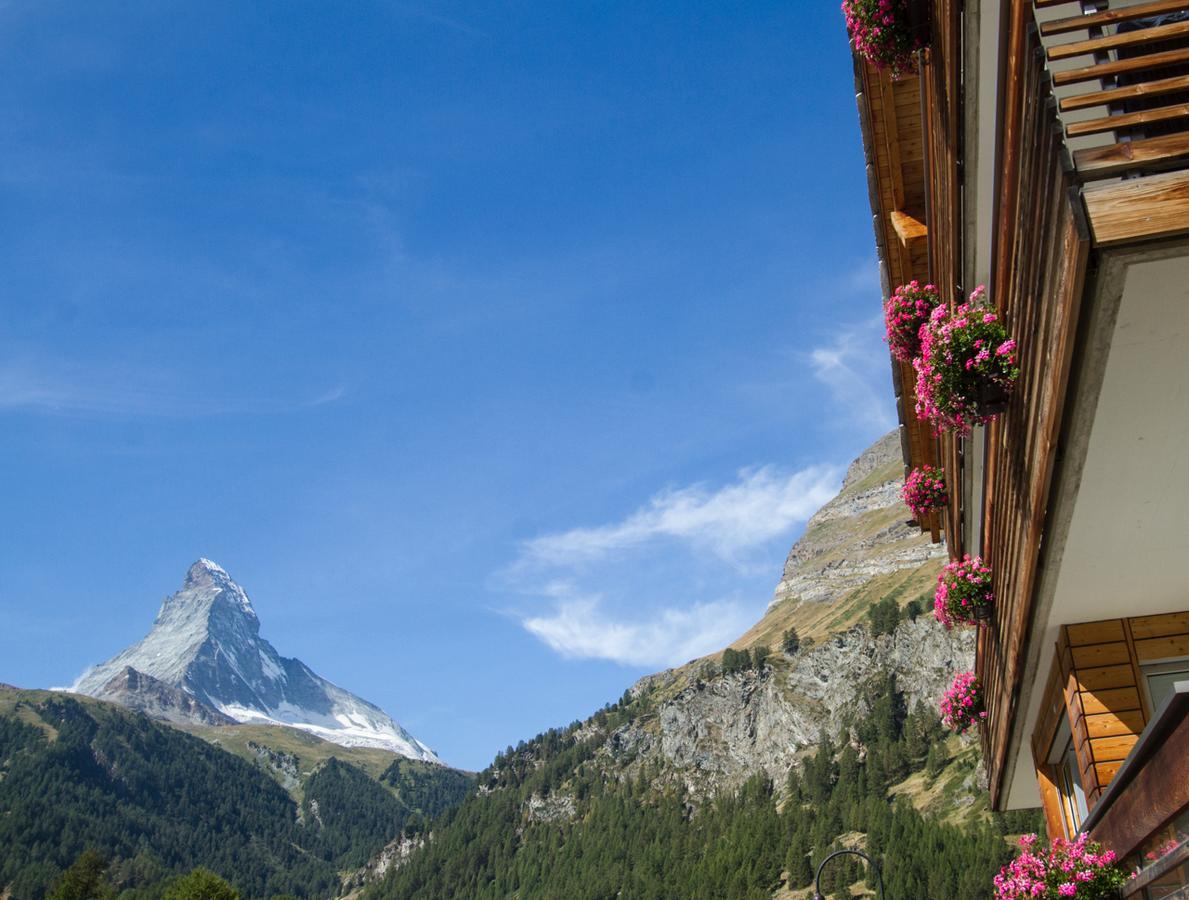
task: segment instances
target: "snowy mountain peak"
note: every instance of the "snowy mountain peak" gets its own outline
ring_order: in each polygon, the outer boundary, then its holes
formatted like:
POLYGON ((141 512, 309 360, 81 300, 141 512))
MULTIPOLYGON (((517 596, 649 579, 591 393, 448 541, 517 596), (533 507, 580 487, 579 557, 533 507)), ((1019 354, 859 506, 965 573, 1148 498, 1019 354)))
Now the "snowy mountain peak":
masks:
POLYGON ((274 723, 299 728, 341 745, 382 747, 411 758, 440 762, 432 750, 412 736, 382 710, 317 675, 299 660, 281 657, 269 642, 259 637, 260 623, 246 593, 220 565, 202 557, 189 568, 181 589, 165 599, 149 633, 137 643, 80 676, 71 690, 120 703, 158 717, 208 723, 220 715, 239 722, 274 723))
POLYGON ((234 584, 226 570, 213 561, 203 557, 198 559, 188 570, 186 578, 186 584, 210 581, 216 581, 234 584))

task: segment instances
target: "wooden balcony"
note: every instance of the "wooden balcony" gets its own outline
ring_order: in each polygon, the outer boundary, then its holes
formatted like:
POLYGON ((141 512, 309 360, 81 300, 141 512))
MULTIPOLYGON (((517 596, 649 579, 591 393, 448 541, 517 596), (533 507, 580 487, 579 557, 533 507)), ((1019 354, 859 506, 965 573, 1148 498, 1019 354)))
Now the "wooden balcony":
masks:
POLYGON ((1050 73, 1051 87, 1075 179, 1083 186, 1082 196, 1095 246, 1108 246, 1189 232, 1189 2, 1185 0, 1141 0, 1134 2, 1035 0, 1037 37, 1050 73))
MULTIPOLYGON (((1028 736, 1022 733, 1022 682, 1036 662, 1037 595, 1045 567, 1071 373, 1084 362, 1077 347, 1079 321, 1086 316, 1087 271, 1104 251, 1152 244, 1189 232, 1189 0, 1089 4, 1038 0, 1007 4, 1001 69, 989 294, 1020 344, 1021 375, 1009 410, 986 429, 979 510, 959 496, 950 516, 976 519, 981 546, 950 548, 983 555, 994 568, 999 610, 979 636, 977 668, 988 696, 989 718, 983 733, 993 807, 1001 807, 1009 761, 1028 736)), ((935 32, 958 31, 944 19, 948 0, 934 0, 933 78, 940 79, 959 64, 947 58, 935 32)), ((941 443, 946 466, 963 463, 964 443, 950 438, 941 443)), ((926 130, 941 135, 947 132, 945 104, 940 104, 926 130)), ((929 229, 960 236, 961 225, 946 226, 933 217, 929 229)), ((945 183, 933 190, 938 201, 947 196, 945 183)))

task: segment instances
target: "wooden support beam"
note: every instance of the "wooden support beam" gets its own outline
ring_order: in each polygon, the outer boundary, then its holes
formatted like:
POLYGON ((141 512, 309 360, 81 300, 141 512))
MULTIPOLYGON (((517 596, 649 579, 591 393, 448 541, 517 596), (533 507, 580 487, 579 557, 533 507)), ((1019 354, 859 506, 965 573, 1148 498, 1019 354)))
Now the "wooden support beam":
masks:
POLYGON ((1078 175, 1085 180, 1096 178, 1107 178, 1127 172, 1166 164, 1189 161, 1189 131, 1176 134, 1166 134, 1162 137, 1123 141, 1117 144, 1074 152, 1074 163, 1078 175))
POLYGON ((1189 117, 1189 102, 1172 106, 1156 108, 1123 115, 1102 117, 1070 124, 1067 128, 1067 134, 1071 137, 1114 131, 1156 122, 1179 118, 1189 117))
POLYGON ((1041 34, 1047 36, 1097 27, 1101 27, 1142 18, 1176 12, 1189 9, 1189 4, 1184 0, 1155 0, 1155 1, 1134 6, 1116 9, 1110 9, 1094 13, 1077 15, 1042 23, 1040 27, 1041 34))
POLYGON ((1189 35, 1189 22, 1176 22, 1170 24, 1059 45, 1049 48, 1046 55, 1050 61, 1066 59, 1071 57, 1127 47, 1134 47, 1189 35))
POLYGON ((1189 90, 1189 74, 1168 78, 1142 82, 1128 86, 1092 92, 1063 98, 1059 104, 1061 111, 1065 112, 1145 97, 1150 97, 1183 90, 1189 90))
POLYGON ((1061 86, 1125 74, 1129 74, 1181 63, 1189 62, 1189 48, 1173 50, 1107 63, 1101 63, 1076 69, 1054 72, 1052 77, 1054 86, 1061 86))
POLYGON ((1100 247, 1145 238, 1169 236, 1189 232, 1189 171, 1182 170, 1113 183, 1088 187, 1082 192, 1095 244, 1100 247))
POLYGON ((926 239, 928 234, 927 226, 907 213, 899 210, 894 210, 889 215, 890 222, 902 245, 907 248, 915 241, 926 239))

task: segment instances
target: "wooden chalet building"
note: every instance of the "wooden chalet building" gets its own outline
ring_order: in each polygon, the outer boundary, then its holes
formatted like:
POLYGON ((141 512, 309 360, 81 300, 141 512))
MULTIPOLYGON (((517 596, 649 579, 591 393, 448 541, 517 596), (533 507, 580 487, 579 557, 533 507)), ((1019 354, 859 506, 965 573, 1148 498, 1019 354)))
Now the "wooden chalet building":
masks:
POLYGON ((1137 874, 1123 893, 1129 898, 1189 897, 1189 439, 1189 0, 1064 0, 922 0, 917 11, 930 30, 918 74, 895 79, 858 59, 855 76, 884 292, 913 279, 936 283, 944 301, 956 304, 982 283, 1018 343, 1021 374, 1006 412, 965 439, 941 435, 916 417, 912 366, 892 360, 906 468, 942 464, 950 487, 950 507, 921 526, 947 542, 951 557, 978 554, 993 568, 998 608, 978 638, 977 665, 990 715, 981 730, 993 809, 1043 806, 1050 837, 1086 831, 1118 853, 1137 874))

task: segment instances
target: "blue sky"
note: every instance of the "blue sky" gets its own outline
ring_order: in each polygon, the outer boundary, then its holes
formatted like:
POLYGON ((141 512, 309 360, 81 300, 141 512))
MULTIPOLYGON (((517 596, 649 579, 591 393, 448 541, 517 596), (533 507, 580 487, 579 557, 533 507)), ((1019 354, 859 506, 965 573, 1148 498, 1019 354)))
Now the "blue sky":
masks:
POLYGON ((0 544, 0 680, 28 687, 63 684, 142 635, 195 558, 212 557, 246 587, 276 648, 385 708, 451 763, 478 769, 507 744, 588 714, 645 674, 722 646, 762 615, 789 545, 855 454, 894 422, 849 55, 836 3, 203 3, 0 0, 0 462, 4 516, 0 544))

